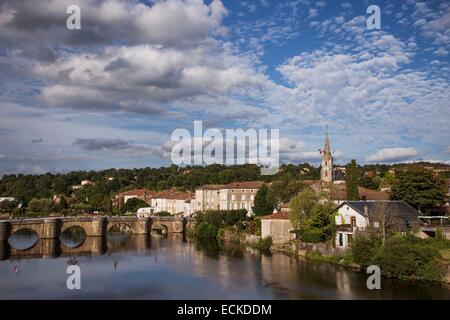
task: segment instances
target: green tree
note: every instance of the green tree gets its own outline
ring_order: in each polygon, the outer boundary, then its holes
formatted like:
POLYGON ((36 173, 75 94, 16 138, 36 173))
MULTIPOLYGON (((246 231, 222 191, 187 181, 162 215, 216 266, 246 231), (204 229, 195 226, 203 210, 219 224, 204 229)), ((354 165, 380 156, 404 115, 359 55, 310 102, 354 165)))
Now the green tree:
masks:
POLYGON ((122 212, 137 212, 138 209, 146 207, 149 207, 149 204, 143 200, 142 200, 138 198, 131 198, 130 200, 129 198, 122 208, 122 212))
POLYGON ((291 222, 295 229, 299 229, 303 226, 307 224, 307 220, 312 217, 315 206, 319 202, 319 198, 316 192, 310 188, 305 188, 300 192, 293 198, 291 200, 289 204, 290 212, 290 216, 291 222))
POLYGON ((437 205, 442 205, 444 202, 446 192, 445 187, 445 182, 431 171, 415 164, 414 166, 409 166, 408 169, 397 171, 392 188, 391 199, 396 200, 401 200, 406 202, 419 210, 426 208, 431 208, 437 205))
POLYGON ((257 192, 255 196, 254 202, 254 206, 252 207, 253 211, 256 216, 266 215, 272 213, 274 206, 268 199, 268 191, 269 191, 266 185, 263 185, 257 192))
POLYGON ((346 182, 347 200, 359 200, 358 185, 357 186, 358 179, 359 173, 358 175, 358 170, 356 162, 357 161, 353 159, 349 165, 347 165, 346 172, 346 182))
POLYGON ((290 180, 285 178, 283 179, 274 181, 271 185, 268 192, 267 198, 269 202, 279 209, 279 206, 283 203, 287 203, 297 194, 302 190, 303 190, 305 186, 302 181, 296 180, 290 180))

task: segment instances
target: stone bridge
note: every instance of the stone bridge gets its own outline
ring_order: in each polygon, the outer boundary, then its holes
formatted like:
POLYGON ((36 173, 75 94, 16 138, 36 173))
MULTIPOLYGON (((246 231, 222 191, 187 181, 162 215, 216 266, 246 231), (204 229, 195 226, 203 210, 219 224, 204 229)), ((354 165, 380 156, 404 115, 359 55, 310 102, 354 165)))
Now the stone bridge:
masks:
POLYGON ((194 225, 195 221, 190 219, 173 217, 157 217, 147 218, 125 217, 103 217, 83 218, 73 217, 69 218, 63 217, 57 218, 45 218, 5 221, 0 221, 0 242, 7 241, 10 236, 20 230, 27 229, 34 231, 38 235, 39 239, 57 239, 66 230, 74 227, 78 227, 83 229, 87 237, 104 237, 111 228, 117 227, 121 229, 125 228, 135 235, 145 235, 149 234, 153 231, 158 230, 163 234, 172 233, 183 233, 194 225))
MULTIPOLYGON (((135 250, 139 253, 145 253, 151 246, 151 237, 148 235, 137 235, 129 238, 125 245, 120 241, 111 241, 106 237, 87 237, 78 245, 74 247, 68 247, 63 242, 58 239, 41 239, 27 249, 17 249, 13 247, 6 241, 0 242, 0 260, 10 259, 14 259, 47 258, 81 256, 99 256, 107 253, 121 252, 130 248, 135 250)), ((174 234, 170 237, 179 236, 183 237, 183 234, 174 234)))

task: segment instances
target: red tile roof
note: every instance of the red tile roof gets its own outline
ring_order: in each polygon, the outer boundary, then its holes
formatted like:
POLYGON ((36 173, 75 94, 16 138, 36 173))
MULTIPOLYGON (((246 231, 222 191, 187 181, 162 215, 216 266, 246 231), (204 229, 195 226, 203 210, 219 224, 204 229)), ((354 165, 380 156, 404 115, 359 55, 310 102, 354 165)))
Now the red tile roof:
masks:
POLYGON ((270 220, 289 220, 290 218, 290 213, 286 212, 282 212, 278 211, 279 212, 273 213, 273 214, 261 217, 261 219, 270 220))
POLYGON ((153 195, 157 192, 146 189, 134 189, 132 190, 126 191, 119 194, 119 195, 126 196, 136 196, 153 195))
POLYGON ((264 183, 265 182, 259 181, 247 181, 245 182, 234 182, 223 186, 223 189, 257 189, 261 188, 264 183))

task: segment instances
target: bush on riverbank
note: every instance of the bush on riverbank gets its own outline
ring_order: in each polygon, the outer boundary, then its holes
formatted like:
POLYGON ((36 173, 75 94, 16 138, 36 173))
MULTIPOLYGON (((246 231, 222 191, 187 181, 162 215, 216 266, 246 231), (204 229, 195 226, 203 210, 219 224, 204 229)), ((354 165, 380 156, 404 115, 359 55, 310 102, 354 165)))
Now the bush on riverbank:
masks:
POLYGON ((407 279, 441 280, 444 274, 444 266, 440 261, 439 248, 450 247, 450 241, 430 239, 424 240, 411 235, 402 235, 396 234, 387 239, 384 245, 379 237, 369 233, 369 235, 358 235, 354 240, 350 249, 353 261, 365 268, 370 265, 378 265, 381 271, 384 276, 407 279))
POLYGON ((261 238, 257 243, 249 245, 252 247, 263 251, 269 251, 270 248, 272 244, 272 239, 269 235, 269 237, 261 238))
POLYGON ((194 230, 194 236, 201 238, 213 238, 217 237, 219 229, 234 226, 240 231, 244 229, 243 221, 246 219, 247 211, 248 210, 243 209, 239 210, 225 210, 221 211, 217 210, 211 210, 204 212, 198 213, 197 218, 198 223, 194 230))
POLYGON ((206 222, 200 222, 195 228, 195 229, 194 233, 196 237, 201 238, 214 238, 217 236, 218 230, 215 226, 206 222))

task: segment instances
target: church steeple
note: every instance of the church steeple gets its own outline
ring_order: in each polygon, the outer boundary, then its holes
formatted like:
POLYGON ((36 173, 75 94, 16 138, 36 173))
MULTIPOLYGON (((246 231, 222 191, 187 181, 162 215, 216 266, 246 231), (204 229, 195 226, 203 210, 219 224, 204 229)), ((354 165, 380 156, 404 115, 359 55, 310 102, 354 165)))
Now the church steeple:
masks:
POLYGON ((324 148, 322 152, 322 161, 321 178, 321 182, 326 183, 332 183, 333 181, 333 158, 332 156, 330 143, 328 133, 328 129, 326 128, 325 140, 324 144, 324 148))

